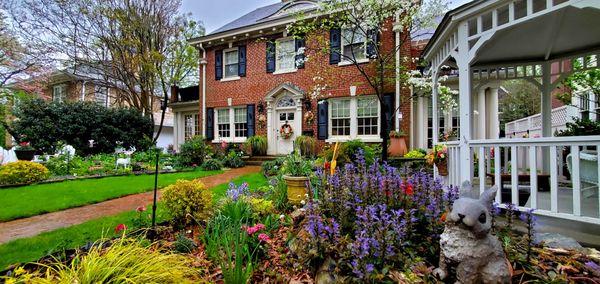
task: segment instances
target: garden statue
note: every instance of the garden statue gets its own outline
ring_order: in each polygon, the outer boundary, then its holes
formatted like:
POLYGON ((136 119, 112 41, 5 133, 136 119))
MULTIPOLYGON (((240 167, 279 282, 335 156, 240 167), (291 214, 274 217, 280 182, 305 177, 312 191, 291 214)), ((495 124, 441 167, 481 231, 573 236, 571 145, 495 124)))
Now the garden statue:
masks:
MULTIPOLYGON (((461 197, 454 202, 451 212, 447 215, 445 228, 440 238, 441 253, 439 267, 433 272, 442 280, 447 278, 451 267, 455 269, 457 283, 510 283, 511 277, 509 270, 509 264, 506 258, 501 244, 496 236, 490 234, 491 226, 491 219, 490 210, 498 188, 494 186, 482 193, 479 199, 461 197)), ((470 182, 466 181, 461 190, 467 192, 471 187, 470 182)))

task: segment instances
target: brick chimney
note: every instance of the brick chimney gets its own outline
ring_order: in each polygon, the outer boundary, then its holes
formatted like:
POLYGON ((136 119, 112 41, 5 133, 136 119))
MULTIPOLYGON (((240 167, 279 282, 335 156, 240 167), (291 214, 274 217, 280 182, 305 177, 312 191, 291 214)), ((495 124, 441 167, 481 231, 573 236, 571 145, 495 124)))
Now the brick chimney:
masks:
POLYGON ((172 86, 171 87, 171 94, 170 101, 171 103, 175 103, 179 101, 178 92, 179 89, 178 86, 174 85, 172 86))

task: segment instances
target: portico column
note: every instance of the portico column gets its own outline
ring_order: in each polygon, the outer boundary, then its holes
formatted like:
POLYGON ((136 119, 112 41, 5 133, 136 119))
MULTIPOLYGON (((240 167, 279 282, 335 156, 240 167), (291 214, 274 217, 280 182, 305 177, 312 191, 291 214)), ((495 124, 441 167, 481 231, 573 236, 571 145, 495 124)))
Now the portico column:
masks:
MULTIPOLYGON (((552 137, 552 93, 551 74, 550 63, 546 62, 542 64, 542 86, 541 109, 542 131, 542 137, 552 137)), ((550 159, 550 155, 548 147, 544 147, 542 153, 542 163, 544 172, 548 173, 550 169, 549 165, 550 159)))
POLYGON ((495 87, 490 88, 490 93, 488 97, 488 102, 489 110, 487 110, 488 115, 487 119, 489 122, 487 136, 488 139, 498 139, 500 130, 499 125, 499 103, 498 96, 499 88, 495 87))
POLYGON ((487 119, 486 110, 486 88, 481 88, 478 93, 477 108, 478 112, 477 121, 478 128, 477 129, 477 138, 480 139, 485 139, 486 137, 486 117, 487 119))
MULTIPOLYGON (((438 77, 437 70, 435 70, 432 75, 434 84, 432 90, 432 143, 434 147, 438 143, 439 133, 439 120, 438 116, 439 112, 438 107, 438 77)), ((434 176, 438 176, 438 170, 436 166, 434 166, 434 176)))
POLYGON ((471 139, 472 127, 472 111, 471 102, 472 98, 471 93, 472 88, 471 71, 469 59, 468 28, 467 22, 462 22, 458 28, 458 55, 456 59, 459 71, 459 92, 460 126, 460 178, 458 186, 459 186, 465 181, 471 181, 472 168, 473 166, 471 153, 469 143, 471 139))

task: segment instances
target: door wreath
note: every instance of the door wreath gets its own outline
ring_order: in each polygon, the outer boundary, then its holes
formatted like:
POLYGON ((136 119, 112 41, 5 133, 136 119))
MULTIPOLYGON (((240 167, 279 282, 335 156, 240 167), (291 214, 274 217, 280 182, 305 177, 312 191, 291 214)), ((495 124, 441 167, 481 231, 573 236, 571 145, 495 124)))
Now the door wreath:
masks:
POLYGON ((293 134, 293 130, 290 124, 286 122, 286 123, 281 126, 280 130, 280 134, 283 139, 289 139, 293 134))

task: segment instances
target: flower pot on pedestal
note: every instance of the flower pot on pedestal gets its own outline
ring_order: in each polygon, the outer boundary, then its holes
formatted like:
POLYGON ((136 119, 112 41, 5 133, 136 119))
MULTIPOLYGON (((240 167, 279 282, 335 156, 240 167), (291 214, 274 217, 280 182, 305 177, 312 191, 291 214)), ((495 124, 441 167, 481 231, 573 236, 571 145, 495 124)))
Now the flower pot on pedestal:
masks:
POLYGON ((287 186, 287 190, 288 200, 292 205, 300 205, 302 200, 304 200, 306 195, 308 191, 307 187, 307 183, 309 179, 308 177, 299 177, 284 175, 283 178, 286 182, 287 186))

